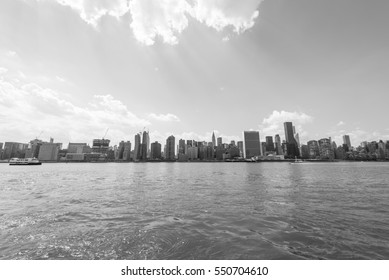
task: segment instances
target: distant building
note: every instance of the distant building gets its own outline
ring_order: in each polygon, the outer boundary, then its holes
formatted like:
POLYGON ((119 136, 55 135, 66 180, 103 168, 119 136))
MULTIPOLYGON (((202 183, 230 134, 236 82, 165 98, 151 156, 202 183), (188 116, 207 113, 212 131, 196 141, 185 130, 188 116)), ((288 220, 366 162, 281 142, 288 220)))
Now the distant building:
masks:
POLYGON ((161 144, 156 141, 157 142, 151 143, 151 149, 150 158, 153 160, 157 160, 162 158, 162 148, 161 144))
POLYGON ((213 147, 216 147, 216 140, 214 132, 212 134, 212 143, 213 147))
POLYGON ((92 152, 95 153, 106 154, 108 153, 110 140, 106 139, 94 139, 93 141, 92 152))
POLYGON ((58 159, 59 150, 61 149, 62 145, 61 143, 52 143, 53 141, 49 142, 51 143, 43 142, 39 150, 39 152, 38 159, 42 161, 57 161, 58 159))
POLYGON ((25 158, 38 158, 40 146, 42 145, 43 141, 38 139, 33 139, 35 140, 31 140, 29 144, 25 154, 25 158))
POLYGON ((147 160, 149 152, 148 153, 150 140, 149 136, 149 133, 145 131, 143 133, 141 148, 141 160, 147 160))
POLYGON ((19 158, 24 158, 26 153, 27 147, 28 149, 28 144, 13 142, 5 142, 4 147, 3 154, 3 158, 1 159, 19 158))
POLYGON ((70 153, 87 153, 88 145, 85 143, 69 143, 68 146, 67 152, 70 153))
POLYGON ((347 145, 349 151, 350 149, 351 151, 351 146, 352 148, 351 144, 350 137, 349 135, 344 135, 343 138, 343 144, 347 145))
POLYGON ((132 142, 128 141, 124 143, 123 157, 121 158, 125 161, 130 161, 131 159, 131 143, 132 142))
POLYGON ((190 147, 192 146, 188 147, 188 153, 187 153, 189 161, 190 160, 197 160, 198 158, 198 147, 190 147))
POLYGON ((175 137, 172 135, 168 137, 166 141, 166 148, 165 159, 170 160, 175 160, 175 137))
POLYGON ((301 148, 301 156, 303 159, 307 159, 310 158, 309 151, 309 146, 307 145, 302 145, 301 148))
POLYGON ((323 159, 330 159, 330 160, 334 159, 334 152, 332 148, 332 144, 330 139, 326 138, 323 138, 318 141, 319 146, 320 158, 323 159))
POLYGON ((239 149, 240 153, 240 157, 243 157, 244 153, 244 148, 243 141, 239 141, 237 142, 237 146, 239 149))
POLYGON ((320 157, 319 145, 317 141, 315 140, 310 140, 312 141, 308 141, 307 146, 308 144, 308 148, 309 158, 311 159, 315 159, 320 157))
POLYGON ((275 151, 275 149, 273 141, 273 137, 271 136, 266 136, 266 151, 271 152, 275 151))
POLYGON ((179 141, 178 150, 178 154, 185 154, 185 144, 186 146, 185 141, 184 139, 180 139, 179 141))
POLYGON ((261 155, 260 152, 261 148, 260 147, 260 139, 259 132, 257 131, 244 131, 244 157, 246 158, 250 158, 261 155))
POLYGON ((280 136, 277 133, 275 136, 275 146, 276 154, 278 155, 282 155, 284 154, 282 149, 282 145, 280 136))
POLYGON ((297 141, 294 136, 296 134, 292 122, 284 122, 284 127, 286 142, 287 157, 290 158, 294 158, 299 156, 299 146, 297 141))
POLYGON ((222 146, 222 137, 218 137, 217 140, 217 144, 218 148, 220 146, 222 146))
POLYGON ((140 134, 136 134, 134 140, 134 160, 139 160, 141 157, 141 138, 140 134))

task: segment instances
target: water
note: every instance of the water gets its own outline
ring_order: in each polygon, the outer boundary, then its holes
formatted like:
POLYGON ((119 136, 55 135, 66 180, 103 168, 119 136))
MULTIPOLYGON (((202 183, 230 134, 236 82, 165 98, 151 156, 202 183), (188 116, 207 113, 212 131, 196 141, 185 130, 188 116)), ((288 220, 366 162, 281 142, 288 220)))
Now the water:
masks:
POLYGON ((11 166, 0 163, 0 259, 389 259, 389 163, 372 163, 346 162, 342 163, 319 163, 292 165, 285 163, 104 163, 44 164, 40 166, 11 166))

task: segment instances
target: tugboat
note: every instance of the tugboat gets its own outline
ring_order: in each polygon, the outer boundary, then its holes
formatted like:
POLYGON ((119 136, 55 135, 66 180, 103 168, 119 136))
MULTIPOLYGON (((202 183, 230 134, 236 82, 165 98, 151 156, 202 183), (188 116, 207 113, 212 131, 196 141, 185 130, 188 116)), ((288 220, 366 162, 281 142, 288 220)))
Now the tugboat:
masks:
POLYGON ((41 165, 42 163, 36 158, 11 158, 9 162, 9 165, 41 165))

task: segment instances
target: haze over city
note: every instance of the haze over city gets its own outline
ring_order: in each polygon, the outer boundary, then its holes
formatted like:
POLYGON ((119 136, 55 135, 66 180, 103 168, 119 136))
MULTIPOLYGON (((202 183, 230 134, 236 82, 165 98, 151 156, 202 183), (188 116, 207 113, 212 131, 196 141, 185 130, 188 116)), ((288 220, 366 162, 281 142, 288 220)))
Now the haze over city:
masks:
POLYGON ((0 5, 0 141, 26 142, 39 136, 47 141, 51 136, 58 142, 90 142, 95 138, 101 138, 109 127, 108 137, 114 143, 124 140, 133 141, 134 135, 146 127, 154 141, 164 142, 170 134, 178 138, 210 141, 213 130, 227 142, 242 140, 242 131, 251 129, 259 131, 262 139, 268 135, 283 134, 283 123, 290 120, 295 124, 302 142, 329 137, 341 145, 342 135, 349 134, 353 144, 357 145, 363 141, 389 140, 389 128, 384 121, 388 103, 389 73, 389 41, 386 30, 389 25, 387 1, 293 1, 279 0, 213 1, 140 1, 90 1, 2 0, 0 5))

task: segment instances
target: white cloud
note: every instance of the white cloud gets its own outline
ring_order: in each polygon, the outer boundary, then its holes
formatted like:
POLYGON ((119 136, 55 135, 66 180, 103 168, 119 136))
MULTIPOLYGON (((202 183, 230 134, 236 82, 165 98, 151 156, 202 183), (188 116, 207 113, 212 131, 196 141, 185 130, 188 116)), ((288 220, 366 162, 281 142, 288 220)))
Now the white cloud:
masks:
POLYGON ((296 128, 296 132, 299 133, 300 139, 301 140, 309 135, 307 133, 303 128, 303 125, 313 122, 313 117, 306 114, 302 112, 295 112, 279 111, 274 110, 268 117, 263 119, 262 123, 260 125, 260 131, 264 135, 260 137, 270 136, 274 136, 276 134, 284 135, 284 122, 292 122, 296 128))
POLYGON ((341 121, 340 120, 337 124, 337 126, 340 126, 345 125, 345 122, 341 121))
POLYGON ((150 113, 152 114, 149 114, 149 117, 156 120, 166 122, 178 122, 181 120, 175 115, 170 113, 166 114, 160 114, 158 115, 154 113, 150 113))
POLYGON ((109 95, 98 95, 94 96, 93 101, 88 106, 80 106, 62 98, 60 94, 50 89, 44 88, 32 83, 23 85, 15 84, 11 81, 3 80, 0 79, 0 119, 7 119, 4 121, 0 122, 0 131, 2 131, 2 135, 8 141, 29 141, 36 135, 38 131, 44 130, 48 136, 52 136, 59 141, 85 141, 90 142, 94 138, 103 136, 105 129, 110 128, 108 137, 114 142, 132 138, 135 130, 150 125, 149 121, 138 117, 134 114, 120 101, 109 95))
POLYGON ((0 67, 0 75, 2 75, 8 72, 8 69, 3 67, 0 67))
MULTIPOLYGON (((92 25, 97 27, 99 20, 105 15, 115 16, 118 20, 129 11, 132 17, 132 21, 130 25, 136 39, 143 44, 150 45, 154 44, 157 37, 160 37, 164 43, 173 45, 178 43, 178 35, 188 27, 189 17, 193 18, 206 25, 219 31, 231 27, 234 32, 239 34, 254 26, 255 20, 259 14, 258 7, 262 0, 243 0, 239 1, 233 0, 57 0, 57 2, 63 5, 69 6, 78 12, 83 20, 92 25)), ((225 35, 224 40, 229 37, 225 35)))
POLYGON ((69 6, 75 10, 79 13, 81 18, 86 22, 94 26, 97 26, 99 20, 105 15, 109 15, 118 18, 118 19, 126 13, 128 12, 129 8, 128 4, 126 0, 57 0, 58 3, 65 6, 69 6))

